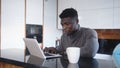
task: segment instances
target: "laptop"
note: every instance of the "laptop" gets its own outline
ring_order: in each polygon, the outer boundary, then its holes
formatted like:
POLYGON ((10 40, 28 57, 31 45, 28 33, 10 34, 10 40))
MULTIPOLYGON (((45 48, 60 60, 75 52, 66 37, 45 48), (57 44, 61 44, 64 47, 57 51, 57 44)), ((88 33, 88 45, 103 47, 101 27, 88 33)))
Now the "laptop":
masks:
POLYGON ((55 54, 47 53, 47 55, 45 55, 45 54, 41 48, 40 47, 37 40, 33 38, 23 38, 24 41, 26 46, 27 47, 29 52, 31 53, 29 54, 43 59, 56 58, 58 58, 62 56, 59 54, 55 54))

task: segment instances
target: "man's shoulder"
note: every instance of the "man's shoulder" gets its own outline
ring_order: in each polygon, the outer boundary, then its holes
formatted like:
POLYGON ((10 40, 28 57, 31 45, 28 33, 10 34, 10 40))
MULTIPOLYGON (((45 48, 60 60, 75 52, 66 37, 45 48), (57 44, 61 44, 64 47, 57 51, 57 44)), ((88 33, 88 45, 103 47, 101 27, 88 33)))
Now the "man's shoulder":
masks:
POLYGON ((93 29, 84 27, 81 27, 80 30, 87 32, 97 32, 93 29))
POLYGON ((82 28, 81 26, 80 31, 82 31, 86 34, 91 34, 96 35, 97 33, 94 29, 83 27, 82 28))

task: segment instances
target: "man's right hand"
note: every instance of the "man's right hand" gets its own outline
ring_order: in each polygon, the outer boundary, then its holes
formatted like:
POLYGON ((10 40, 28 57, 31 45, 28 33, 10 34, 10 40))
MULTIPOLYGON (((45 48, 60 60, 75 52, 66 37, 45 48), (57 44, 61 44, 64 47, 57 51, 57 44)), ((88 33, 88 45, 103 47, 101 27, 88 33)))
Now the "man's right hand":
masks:
POLYGON ((52 47, 45 47, 44 50, 44 52, 55 53, 56 53, 57 49, 56 51, 56 48, 52 47))

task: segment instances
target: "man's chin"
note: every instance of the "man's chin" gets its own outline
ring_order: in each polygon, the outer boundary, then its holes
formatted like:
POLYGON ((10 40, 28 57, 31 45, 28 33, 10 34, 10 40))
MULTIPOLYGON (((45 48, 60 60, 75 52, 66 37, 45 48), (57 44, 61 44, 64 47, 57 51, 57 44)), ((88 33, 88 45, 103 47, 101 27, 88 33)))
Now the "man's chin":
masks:
POLYGON ((70 35, 72 33, 70 32, 62 32, 65 34, 70 35))

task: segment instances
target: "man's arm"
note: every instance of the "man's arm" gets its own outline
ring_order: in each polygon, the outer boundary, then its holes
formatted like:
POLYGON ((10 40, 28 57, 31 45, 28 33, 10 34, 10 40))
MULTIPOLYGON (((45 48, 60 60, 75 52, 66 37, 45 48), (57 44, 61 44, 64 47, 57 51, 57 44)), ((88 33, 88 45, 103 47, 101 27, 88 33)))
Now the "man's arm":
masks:
POLYGON ((65 51, 63 45, 63 40, 64 42, 63 37, 64 36, 62 36, 59 43, 59 46, 56 47, 57 53, 62 54, 64 54, 65 51))
POLYGON ((64 51, 62 44, 62 40, 63 42, 62 38, 62 36, 59 42, 59 45, 56 47, 46 47, 44 48, 44 52, 57 53, 62 54, 64 51))
POLYGON ((86 40, 84 41, 86 41, 84 46, 82 47, 81 48, 81 57, 94 57, 97 52, 99 47, 98 38, 96 31, 92 30, 88 30, 90 31, 87 31, 86 35, 87 33, 86 38, 86 40))

